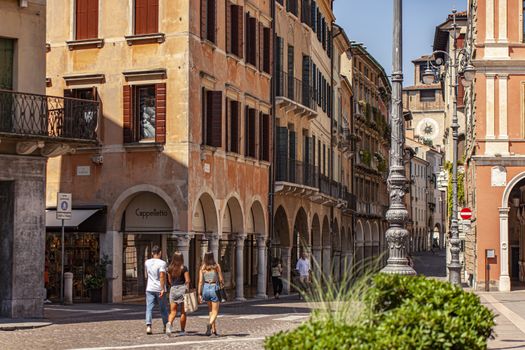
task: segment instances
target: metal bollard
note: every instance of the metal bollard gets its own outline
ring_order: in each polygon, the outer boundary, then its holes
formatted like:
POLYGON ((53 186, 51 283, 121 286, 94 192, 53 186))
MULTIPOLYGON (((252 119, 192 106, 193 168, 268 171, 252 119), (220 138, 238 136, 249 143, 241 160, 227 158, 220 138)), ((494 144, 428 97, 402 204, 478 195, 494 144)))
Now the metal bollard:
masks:
POLYGON ((69 272, 65 272, 67 273, 64 273, 64 304, 69 304, 67 305, 73 304, 72 292, 73 284, 73 273, 69 272))

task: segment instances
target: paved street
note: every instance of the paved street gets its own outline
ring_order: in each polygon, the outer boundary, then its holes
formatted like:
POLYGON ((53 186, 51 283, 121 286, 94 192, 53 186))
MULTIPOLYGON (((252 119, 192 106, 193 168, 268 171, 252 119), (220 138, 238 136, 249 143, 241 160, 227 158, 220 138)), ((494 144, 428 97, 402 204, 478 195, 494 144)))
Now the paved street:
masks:
MULTIPOLYGON (((308 318, 308 308, 295 297, 286 299, 261 301, 223 306, 218 323, 219 337, 208 337, 204 335, 206 324, 206 310, 202 305, 198 312, 189 316, 186 336, 169 338, 163 333, 159 314, 153 323, 153 335, 146 335, 143 317, 145 308, 141 305, 110 305, 82 304, 71 306, 52 305, 46 308, 46 317, 54 322, 51 326, 35 329, 0 332, 0 350, 19 349, 125 349, 129 348, 150 349, 170 348, 193 349, 254 349, 261 348, 264 337, 278 331, 293 328, 308 318)), ((177 318, 175 328, 178 330, 177 318)))

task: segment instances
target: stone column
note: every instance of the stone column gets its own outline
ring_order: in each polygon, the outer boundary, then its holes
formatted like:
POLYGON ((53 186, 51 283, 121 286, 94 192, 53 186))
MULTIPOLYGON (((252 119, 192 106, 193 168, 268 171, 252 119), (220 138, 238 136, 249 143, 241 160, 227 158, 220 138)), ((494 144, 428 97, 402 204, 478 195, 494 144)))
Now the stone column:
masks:
POLYGON ((325 278, 329 278, 331 274, 331 246, 323 246, 322 251, 323 260, 322 261, 323 273, 325 278))
POLYGON ((507 292, 511 290, 511 285, 509 273, 509 258, 508 229, 508 219, 510 208, 499 208, 500 226, 500 268, 499 291, 502 292, 507 292))
POLYGON ((117 231, 107 231, 106 233, 100 235, 100 253, 101 257, 107 255, 111 261, 111 263, 107 268, 106 277, 108 280, 107 300, 111 303, 118 303, 122 301, 122 284, 123 258, 122 260, 123 252, 123 234, 117 231))
POLYGON ((242 301, 246 300, 244 297, 244 242, 246 238, 246 235, 238 234, 240 235, 236 235, 236 300, 242 301))
POLYGON ((291 268, 291 247, 282 247, 281 250, 281 258, 283 266, 283 273, 282 277, 283 285, 283 294, 287 296, 290 292, 291 268))
POLYGON ((218 233, 212 232, 214 233, 208 233, 206 234, 206 238, 208 241, 208 250, 212 252, 213 252, 216 263, 220 261, 219 250, 219 237, 218 233))
MULTIPOLYGON (((486 76, 486 139, 495 139, 495 122, 494 117, 495 119, 495 108, 494 104, 495 98, 495 74, 491 73, 487 73, 486 76)), ((489 151, 485 153, 490 153, 489 151)))
POLYGON ((335 281, 340 281, 341 273, 341 252, 339 251, 334 253, 334 260, 333 264, 334 268, 334 276, 333 276, 335 281))
POLYGON ((264 234, 258 234, 257 237, 258 266, 257 292, 256 297, 258 298, 267 299, 266 289, 267 291, 267 270, 266 247, 266 238, 264 234))
POLYGON ((185 234, 178 234, 176 235, 177 245, 177 249, 182 253, 184 260, 184 262, 187 266, 189 263, 189 252, 191 237, 188 233, 183 233, 185 234))
POLYGON ((486 20, 485 27, 486 25, 485 36, 486 36, 485 41, 489 43, 494 43, 495 41, 494 30, 494 0, 487 0, 486 5, 486 20))
POLYGON ((312 249, 312 264, 311 262, 312 269, 315 274, 315 275, 318 280, 321 276, 322 268, 322 250, 320 246, 313 246, 312 249))
POLYGON ((498 13, 499 28, 498 32, 498 42, 501 43, 506 43, 508 42, 507 35, 507 0, 499 0, 498 2, 499 6, 498 13))
MULTIPOLYGON (((508 154, 509 150, 508 143, 505 141, 508 140, 508 111, 507 107, 508 97, 508 89, 507 91, 508 83, 508 74, 498 74, 499 90, 499 134, 498 139, 502 139, 502 143, 500 146, 503 154, 508 154)), ((504 1, 499 0, 503 3, 504 1)))

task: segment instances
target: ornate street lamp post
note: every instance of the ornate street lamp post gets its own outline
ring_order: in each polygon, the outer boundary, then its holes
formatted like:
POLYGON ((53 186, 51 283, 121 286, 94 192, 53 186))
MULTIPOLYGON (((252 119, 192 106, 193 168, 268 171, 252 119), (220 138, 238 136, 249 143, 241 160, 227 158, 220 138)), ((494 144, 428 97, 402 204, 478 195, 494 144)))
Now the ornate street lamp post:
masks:
POLYGON ((386 239, 388 244, 389 254, 386 267, 382 269, 382 273, 409 275, 415 275, 416 273, 412 267, 408 265, 406 245, 408 234, 405 225, 409 217, 404 203, 404 199, 406 188, 406 182, 404 160, 405 137, 404 130, 404 124, 402 100, 402 84, 403 80, 402 61, 402 0, 394 0, 393 57, 392 88, 393 93, 392 97, 391 112, 391 137, 390 168, 389 172, 388 185, 390 193, 390 207, 386 214, 386 218, 389 223, 389 228, 386 232, 386 239))
POLYGON ((453 39, 453 51, 452 58, 447 52, 438 50, 433 52, 431 58, 441 53, 445 58, 445 60, 437 59, 435 64, 429 60, 427 67, 422 77, 425 84, 430 84, 434 82, 436 75, 435 70, 429 68, 443 65, 445 66, 444 75, 449 71, 451 82, 450 87, 452 91, 453 111, 451 124, 453 143, 452 178, 452 208, 450 229, 451 235, 450 244, 451 260, 448 266, 450 283, 457 285, 461 285, 461 271, 462 267, 459 260, 460 246, 460 242, 458 228, 458 178, 457 174, 458 168, 458 132, 459 126, 458 122, 457 109, 458 81, 460 79, 463 86, 470 86, 475 77, 475 68, 469 63, 470 57, 469 52, 464 48, 457 50, 457 39, 461 33, 458 30, 456 20, 456 10, 453 10, 453 29, 452 33, 453 39))

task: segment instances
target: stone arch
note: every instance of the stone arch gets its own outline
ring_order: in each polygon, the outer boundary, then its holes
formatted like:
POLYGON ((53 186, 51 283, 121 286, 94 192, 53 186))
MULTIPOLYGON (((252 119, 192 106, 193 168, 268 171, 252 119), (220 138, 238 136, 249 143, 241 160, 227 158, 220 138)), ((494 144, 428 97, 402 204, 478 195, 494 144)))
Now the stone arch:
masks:
POLYGON ((373 227, 372 236, 372 240, 379 245, 380 239, 379 226, 377 222, 374 222, 373 227))
POLYGON ((199 232, 203 233, 218 232, 218 219, 217 210, 215 205, 215 201, 210 193, 204 192, 200 196, 196 202, 192 217, 192 232, 199 232))
POLYGON ((330 244, 330 229, 328 216, 325 215, 323 219, 322 230, 322 239, 321 239, 323 247, 324 246, 329 246, 330 244))
POLYGON ((313 247, 320 247, 322 243, 321 231, 321 227, 319 218, 318 214, 315 214, 312 219, 311 232, 312 237, 311 238, 311 242, 313 247))
POLYGON ((308 218, 305 209, 301 207, 297 210, 294 221, 293 232, 294 237, 293 238, 295 243, 299 243, 301 246, 310 244, 310 236, 309 231, 308 218))
POLYGON ((276 211, 274 217, 274 229, 272 233, 272 244, 277 246, 286 247, 290 247, 291 245, 290 232, 288 218, 286 211, 282 206, 279 206, 276 211))
POLYGON ((356 233, 355 240, 360 242, 364 241, 364 230, 363 225, 361 220, 358 220, 356 223, 356 233))
POLYGON ((339 229, 339 225, 337 219, 338 218, 334 218, 333 229, 331 243, 332 250, 341 250, 341 238, 339 229))
POLYGON ((369 221, 367 221, 365 227, 365 241, 370 242, 372 241, 372 231, 371 226, 369 221))
POLYGON ((267 236, 266 223, 264 209, 260 201, 256 200, 252 203, 250 210, 249 209, 247 216, 247 221, 245 225, 247 234, 253 233, 258 234, 262 234, 267 236))
POLYGON ((228 200, 223 210, 222 225, 222 233, 230 234, 232 233, 237 234, 241 234, 245 233, 244 224, 244 217, 242 207, 238 198, 233 194, 228 200))
POLYGON ((121 230, 122 218, 124 212, 130 202, 138 195, 144 193, 153 193, 160 197, 166 204, 170 210, 173 220, 173 226, 174 230, 184 229, 181 226, 177 207, 171 196, 170 196, 163 190, 159 187, 147 184, 140 184, 127 189, 118 196, 113 205, 108 216, 108 220, 109 226, 113 231, 117 232, 121 230))

